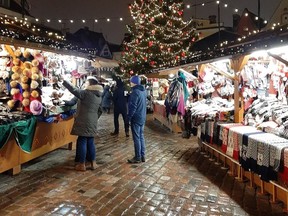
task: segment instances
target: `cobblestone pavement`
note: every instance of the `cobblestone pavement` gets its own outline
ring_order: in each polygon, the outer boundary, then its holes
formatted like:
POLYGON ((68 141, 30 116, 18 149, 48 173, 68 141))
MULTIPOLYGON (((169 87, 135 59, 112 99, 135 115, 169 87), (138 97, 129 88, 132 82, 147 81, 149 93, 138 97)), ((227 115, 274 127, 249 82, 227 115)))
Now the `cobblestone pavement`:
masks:
POLYGON ((118 137, 113 137, 109 135, 113 128, 112 123, 113 115, 104 114, 100 119, 99 126, 99 134, 96 138, 98 169, 84 172, 74 172, 73 161, 75 152, 62 148, 36 159, 22 166, 22 172, 14 177, 5 173, 0 175, 0 215, 51 215, 55 216, 62 215, 151 215, 159 216, 164 215, 254 215, 282 215, 282 203, 270 204, 268 195, 260 195, 254 188, 249 188, 247 183, 239 182, 230 177, 225 170, 208 159, 198 151, 196 138, 182 139, 180 134, 172 134, 149 116, 145 130, 147 146, 147 162, 135 165, 127 164, 127 159, 133 156, 133 144, 131 136, 126 139, 123 129, 123 123, 119 124, 122 131, 118 137))

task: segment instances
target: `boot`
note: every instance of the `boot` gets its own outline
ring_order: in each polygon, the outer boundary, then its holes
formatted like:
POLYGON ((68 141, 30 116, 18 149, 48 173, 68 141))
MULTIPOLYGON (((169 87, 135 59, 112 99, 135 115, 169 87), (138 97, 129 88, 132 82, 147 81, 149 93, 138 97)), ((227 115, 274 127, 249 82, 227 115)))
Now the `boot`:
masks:
POLYGON ((97 166, 95 159, 94 161, 91 161, 91 169, 94 170, 98 167, 97 166))
POLYGON ((85 163, 80 163, 76 165, 75 166, 75 170, 78 171, 86 171, 86 168, 85 163))

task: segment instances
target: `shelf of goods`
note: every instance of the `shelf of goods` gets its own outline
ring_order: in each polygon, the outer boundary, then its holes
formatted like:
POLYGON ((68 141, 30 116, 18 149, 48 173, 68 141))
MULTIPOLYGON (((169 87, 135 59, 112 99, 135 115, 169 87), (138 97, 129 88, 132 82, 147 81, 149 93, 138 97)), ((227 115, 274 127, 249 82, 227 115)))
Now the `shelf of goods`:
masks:
POLYGON ((287 211, 288 209, 288 190, 287 186, 288 182, 288 140, 273 134, 264 132, 256 129, 255 127, 243 125, 239 123, 223 123, 207 120, 198 126, 198 137, 202 150, 209 154, 211 158, 222 161, 224 165, 229 167, 229 174, 240 180, 248 179, 251 187, 257 186, 260 190, 260 193, 267 193, 271 195, 271 201, 275 203, 278 199, 283 202, 287 211))
POLYGON ((33 141, 31 146, 26 146, 24 149, 17 141, 17 137, 13 133, 9 138, 9 139, 0 151, 0 173, 10 170, 12 171, 12 174, 18 174, 21 170, 21 164, 23 164, 38 157, 54 150, 68 145, 68 148, 71 150, 74 146, 76 140, 76 136, 69 135, 74 121, 73 117, 68 118, 68 119, 54 123, 37 122, 36 127, 34 132, 34 136, 33 141))
POLYGON ((156 101, 155 103, 154 101, 153 118, 157 120, 163 125, 169 129, 171 131, 175 133, 182 133, 182 129, 181 128, 178 124, 179 123, 174 123, 170 120, 168 120, 166 113, 166 109, 164 103, 164 101, 156 101))

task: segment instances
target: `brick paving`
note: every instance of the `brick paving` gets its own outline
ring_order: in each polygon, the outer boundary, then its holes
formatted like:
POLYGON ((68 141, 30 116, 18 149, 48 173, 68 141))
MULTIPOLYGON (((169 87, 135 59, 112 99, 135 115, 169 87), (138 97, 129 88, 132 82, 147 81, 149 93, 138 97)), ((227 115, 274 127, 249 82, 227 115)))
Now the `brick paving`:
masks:
POLYGON ((0 215, 35 215, 39 216, 48 215, 58 216, 63 215, 130 215, 153 215, 157 216, 168 215, 236 215, 240 216, 249 215, 285 215, 282 210, 283 205, 279 203, 272 204, 268 195, 259 194, 255 188, 250 188, 247 183, 237 181, 227 174, 227 170, 211 161, 198 151, 198 146, 196 138, 182 139, 180 134, 172 134, 149 116, 145 130, 147 149, 146 163, 132 165, 125 162, 131 157, 134 150, 131 136, 126 138, 120 123, 122 131, 118 137, 109 136, 113 129, 113 115, 104 114, 100 119, 99 126, 99 135, 95 138, 97 149, 97 169, 84 172, 77 172, 73 170, 75 150, 59 149, 23 165, 21 173, 15 176, 11 176, 5 173, 0 174, 0 215))

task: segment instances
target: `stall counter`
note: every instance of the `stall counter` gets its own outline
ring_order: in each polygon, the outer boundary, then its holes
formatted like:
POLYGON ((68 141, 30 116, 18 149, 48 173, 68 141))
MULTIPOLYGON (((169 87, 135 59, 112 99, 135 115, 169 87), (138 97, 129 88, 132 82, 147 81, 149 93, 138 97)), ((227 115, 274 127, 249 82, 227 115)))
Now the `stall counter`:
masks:
POLYGON ((21 164, 25 163, 31 160, 41 156, 56 149, 66 146, 68 143, 68 147, 71 151, 75 147, 76 137, 69 134, 73 125, 74 120, 73 116, 67 119, 57 123, 53 123, 37 122, 37 124, 33 141, 31 148, 31 152, 24 151, 20 148, 15 139, 14 136, 11 136, 8 141, 5 145, 0 151, 0 173, 11 170, 13 175, 19 173, 21 170, 21 164))
POLYGON ((166 109, 164 103, 164 101, 154 101, 154 106, 153 117, 154 119, 159 121, 160 123, 166 127, 171 131, 175 133, 182 133, 182 131, 180 127, 179 127, 177 123, 173 123, 168 120, 166 116, 166 109))

